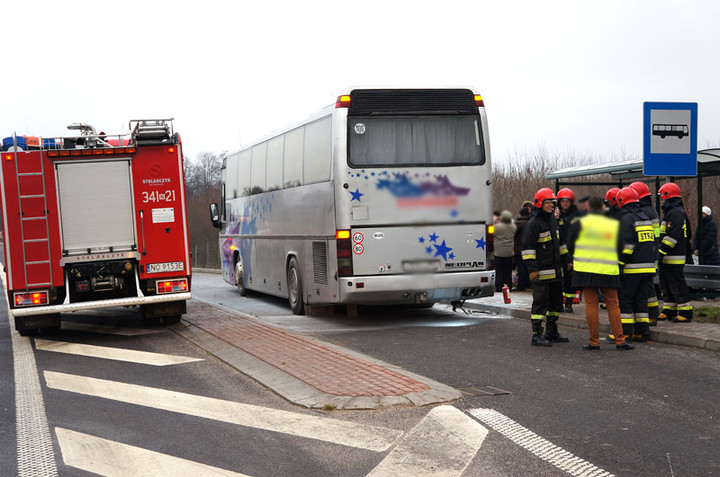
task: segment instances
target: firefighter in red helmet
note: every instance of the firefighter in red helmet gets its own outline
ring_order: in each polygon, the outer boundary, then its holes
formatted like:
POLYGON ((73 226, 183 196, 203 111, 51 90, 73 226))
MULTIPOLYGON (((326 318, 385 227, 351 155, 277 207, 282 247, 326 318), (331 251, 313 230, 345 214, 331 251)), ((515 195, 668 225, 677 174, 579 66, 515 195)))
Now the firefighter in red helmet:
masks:
POLYGON ((620 280, 619 300, 622 326, 625 337, 632 337, 632 341, 647 341, 649 337, 648 291, 656 272, 655 263, 655 237, 652 222, 643 210, 638 198, 637 192, 632 187, 625 187, 617 195, 617 201, 623 212, 620 222, 620 236, 623 248, 620 258, 621 273, 620 280))
POLYGON ((613 218, 619 219, 622 213, 617 203, 617 193, 621 190, 618 188, 611 188, 606 193, 604 201, 607 208, 607 215, 613 218))
POLYGON ((561 254, 566 255, 568 250, 560 240, 557 220, 554 215, 556 196, 550 188, 544 188, 537 191, 534 197, 534 208, 531 220, 525 225, 522 241, 522 258, 528 270, 533 289, 533 299, 531 311, 532 335, 531 345, 536 346, 550 347, 552 342, 569 342, 568 338, 559 334, 557 323, 563 305, 562 294, 563 263, 561 254), (547 330, 543 335, 543 319, 547 324, 547 330))
MULTIPOLYGON (((652 197, 648 187, 645 183, 637 181, 630 184, 629 187, 633 189, 637 192, 639 201, 643 211, 650 219, 652 223, 655 238, 654 242, 655 246, 655 260, 656 270, 658 267, 658 258, 660 239, 660 222, 658 213, 653 204, 652 197)), ((648 287, 648 303, 649 325, 656 326, 659 312, 658 294, 654 283, 651 280, 648 287)))
POLYGON ((660 286, 664 302, 663 310, 658 319, 665 320, 670 318, 674 322, 691 322, 693 317, 693 310, 689 292, 684 275, 684 266, 686 261, 688 234, 689 230, 687 220, 683 206, 680 189, 675 183, 670 182, 663 185, 658 192, 662 200, 663 220, 660 226, 659 264, 660 274, 660 286))
MULTIPOLYGON (((579 214, 578 210, 575 204, 575 195, 571 189, 567 188, 563 188, 557 192, 558 206, 560 213, 558 220, 560 239, 561 243, 566 244, 568 231, 572 222, 578 218, 579 214)), ((568 313, 572 313, 572 303, 576 295, 577 289, 572 287, 572 256, 569 254, 563 256, 565 267, 565 272, 563 282, 564 311, 568 313)))

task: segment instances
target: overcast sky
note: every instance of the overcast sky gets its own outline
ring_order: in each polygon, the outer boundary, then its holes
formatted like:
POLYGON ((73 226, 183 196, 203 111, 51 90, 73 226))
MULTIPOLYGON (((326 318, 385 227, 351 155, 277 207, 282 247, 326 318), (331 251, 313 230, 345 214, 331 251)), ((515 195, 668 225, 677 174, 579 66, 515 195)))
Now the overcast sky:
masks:
POLYGON ((0 137, 23 134, 48 137, 66 135, 66 124, 85 121, 108 133, 127 132, 128 119, 175 117, 175 130, 181 133, 186 155, 192 159, 203 150, 220 154, 301 119, 330 104, 351 85, 471 85, 483 95, 488 114, 493 160, 505 163, 517 151, 535 151, 541 146, 560 154, 589 154, 607 160, 641 156, 643 101, 698 102, 698 148, 720 147, 720 59, 720 1, 630 1, 409 1, 377 0, 288 2, 267 0, 183 2, 173 1, 6 1, 2 9, 1 44, 0 137))

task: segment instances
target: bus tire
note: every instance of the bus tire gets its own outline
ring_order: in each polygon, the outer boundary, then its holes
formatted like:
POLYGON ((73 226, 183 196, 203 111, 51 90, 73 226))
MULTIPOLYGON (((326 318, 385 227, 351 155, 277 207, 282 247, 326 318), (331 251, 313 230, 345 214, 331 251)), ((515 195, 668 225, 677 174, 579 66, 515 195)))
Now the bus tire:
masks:
POLYGON ((173 315, 171 316, 164 316, 161 318, 164 326, 173 325, 179 323, 181 320, 181 316, 183 315, 173 315))
POLYGON ((245 297, 247 294, 247 290, 244 285, 244 277, 242 264, 242 260, 238 257, 235 262, 234 271, 234 278, 236 286, 240 295, 245 297))
POLYGON ((299 267, 295 257, 291 257, 287 269, 287 277, 289 301, 294 314, 299 315, 304 315, 304 305, 302 281, 299 267))

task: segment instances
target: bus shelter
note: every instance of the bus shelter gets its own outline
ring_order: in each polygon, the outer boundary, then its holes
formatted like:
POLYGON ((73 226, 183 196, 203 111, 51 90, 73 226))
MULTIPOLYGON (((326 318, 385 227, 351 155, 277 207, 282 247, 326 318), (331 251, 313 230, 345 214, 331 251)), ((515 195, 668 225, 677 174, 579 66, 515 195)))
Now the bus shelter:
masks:
MULTIPOLYGON (((643 159, 633 159, 618 162, 570 167, 547 174, 545 179, 554 181, 556 193, 562 186, 572 185, 620 187, 624 187, 635 181, 645 182, 657 198, 658 189, 667 181, 675 181, 677 177, 643 176, 643 159)), ((696 188, 698 235, 702 236, 703 179, 720 175, 720 147, 698 151, 697 162, 696 188)), ((686 265, 686 276, 688 285, 707 288, 720 288, 720 267, 703 265, 701 261, 699 265, 686 265)), ((698 256, 702 261, 702 240, 698 240, 698 256)), ((656 199, 655 204, 659 213, 660 201, 656 199)))

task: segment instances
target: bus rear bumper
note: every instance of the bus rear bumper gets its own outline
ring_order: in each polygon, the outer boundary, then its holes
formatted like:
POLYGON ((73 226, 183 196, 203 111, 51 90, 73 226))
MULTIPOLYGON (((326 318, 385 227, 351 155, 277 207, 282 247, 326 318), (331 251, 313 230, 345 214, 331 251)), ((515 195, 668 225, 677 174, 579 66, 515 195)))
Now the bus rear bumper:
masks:
POLYGON ((489 271, 430 274, 396 275, 382 276, 358 276, 338 279, 340 302, 346 304, 420 304, 425 303, 448 302, 490 296, 494 295, 494 286, 495 274, 494 269, 489 271))

